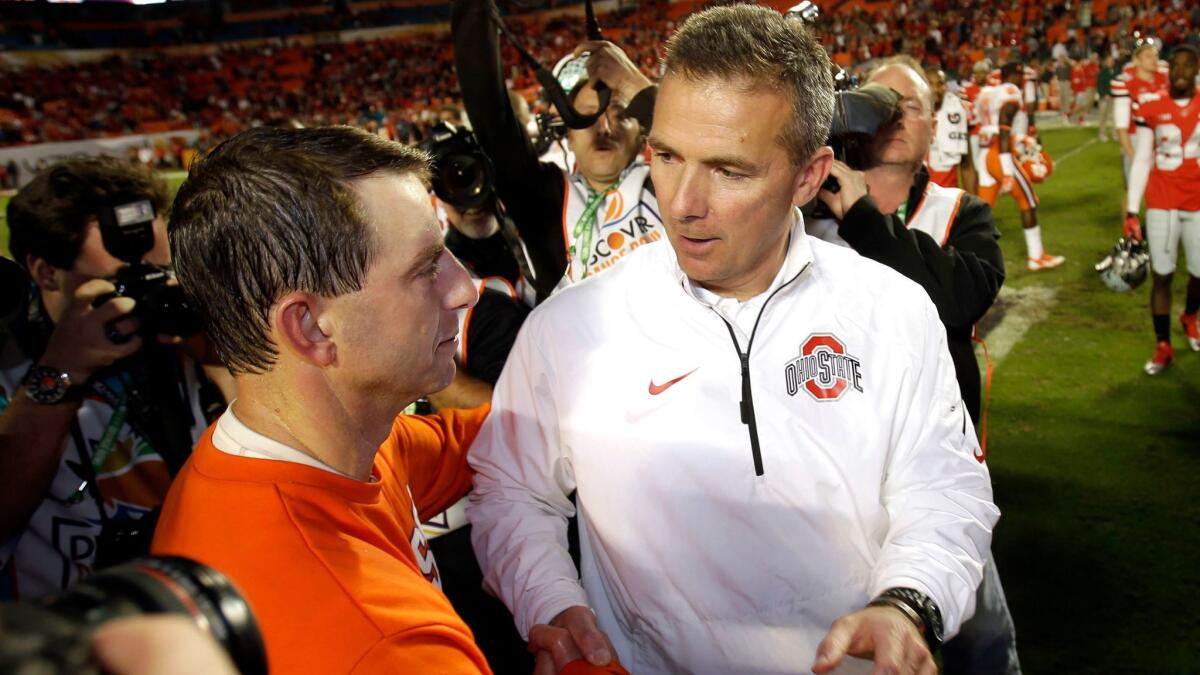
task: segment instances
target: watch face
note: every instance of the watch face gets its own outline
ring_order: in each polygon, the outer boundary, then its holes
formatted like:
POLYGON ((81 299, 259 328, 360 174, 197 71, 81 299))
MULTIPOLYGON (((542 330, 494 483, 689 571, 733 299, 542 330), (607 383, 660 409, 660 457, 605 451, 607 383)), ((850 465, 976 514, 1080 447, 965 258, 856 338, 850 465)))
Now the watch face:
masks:
POLYGON ((67 373, 45 366, 36 366, 30 370, 24 381, 25 389, 29 397, 39 403, 57 403, 64 398, 70 383, 70 379, 67 373))

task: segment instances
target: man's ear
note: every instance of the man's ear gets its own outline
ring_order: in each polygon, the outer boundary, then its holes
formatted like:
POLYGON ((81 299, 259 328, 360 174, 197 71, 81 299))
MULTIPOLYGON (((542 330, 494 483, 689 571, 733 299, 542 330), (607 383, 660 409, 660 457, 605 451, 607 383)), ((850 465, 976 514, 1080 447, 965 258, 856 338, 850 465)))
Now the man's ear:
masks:
POLYGON ((61 271, 42 257, 27 253, 25 262, 26 268, 40 290, 47 292, 61 291, 62 287, 57 272, 61 271))
POLYGON ((803 206, 815 198, 822 185, 830 173, 833 161, 833 150, 828 146, 822 146, 812 155, 807 164, 798 174, 795 180, 792 203, 796 206, 803 206))
POLYGON ((272 311, 272 321, 275 333, 278 337, 280 349, 292 353, 312 365, 322 367, 334 364, 337 358, 336 347, 332 333, 320 321, 325 305, 318 296, 309 293, 293 292, 286 295, 275 304, 272 311))

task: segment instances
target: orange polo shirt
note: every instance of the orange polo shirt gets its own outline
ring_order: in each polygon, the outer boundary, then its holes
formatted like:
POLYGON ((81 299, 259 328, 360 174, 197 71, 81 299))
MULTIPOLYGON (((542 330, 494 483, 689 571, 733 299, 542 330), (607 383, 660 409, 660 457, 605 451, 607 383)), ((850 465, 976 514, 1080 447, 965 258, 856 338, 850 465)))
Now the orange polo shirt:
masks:
POLYGON ((234 456, 214 447, 210 427, 171 487, 153 542, 153 553, 186 556, 212 566, 228 575, 249 601, 263 632, 271 673, 419 673, 474 674, 491 672, 471 633, 440 590, 437 568, 418 523, 450 506, 470 489, 471 475, 464 456, 489 409, 487 405, 473 410, 449 411, 430 416, 400 416, 375 457, 372 482, 357 481, 322 469, 289 462, 234 456))

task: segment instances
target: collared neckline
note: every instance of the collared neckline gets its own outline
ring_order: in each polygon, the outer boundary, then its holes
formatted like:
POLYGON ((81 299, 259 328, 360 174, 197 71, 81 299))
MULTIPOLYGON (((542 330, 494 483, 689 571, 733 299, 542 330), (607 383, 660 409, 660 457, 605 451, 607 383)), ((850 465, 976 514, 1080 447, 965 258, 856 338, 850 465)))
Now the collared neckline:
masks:
POLYGON ((805 231, 803 213, 795 206, 792 213, 793 223, 789 232, 788 246, 783 264, 770 285, 760 293, 744 301, 724 297, 701 287, 690 279, 679 264, 672 248, 671 261, 674 273, 685 293, 707 307, 715 308, 722 305, 728 305, 732 302, 738 305, 745 305, 767 297, 779 287, 790 280, 802 271, 814 260, 810 241, 805 231))

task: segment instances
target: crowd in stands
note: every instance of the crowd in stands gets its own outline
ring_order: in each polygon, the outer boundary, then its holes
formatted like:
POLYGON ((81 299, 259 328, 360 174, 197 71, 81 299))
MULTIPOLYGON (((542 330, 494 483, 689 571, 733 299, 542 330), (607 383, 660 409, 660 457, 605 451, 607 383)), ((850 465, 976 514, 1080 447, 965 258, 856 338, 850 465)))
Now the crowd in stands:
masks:
MULTIPOLYGON (((305 125, 346 124, 366 127, 398 140, 416 141, 459 98, 449 37, 444 33, 425 33, 402 38, 306 45, 280 40, 268 47, 222 46, 209 55, 140 55, 53 67, 27 67, 0 77, 0 146, 199 128, 221 138, 251 126, 295 121, 305 125)), ((942 66, 951 77, 966 79, 973 62, 989 56, 994 64, 1017 55, 1038 68, 1053 69, 1052 56, 1062 50, 1081 62, 1092 51, 1128 53, 1134 35, 1155 35, 1169 44, 1200 39, 1200 1, 1174 0, 1164 7, 1152 0, 1041 3, 1034 0, 1015 0, 1007 5, 983 1, 921 0, 895 3, 849 2, 821 18, 818 31, 834 59, 846 67, 903 52, 942 66)), ((675 28, 663 2, 603 15, 604 36, 619 43, 648 76, 655 76, 662 42, 675 28)), ((532 19, 519 15, 508 20, 513 34, 545 64, 553 64, 583 38, 583 25, 577 18, 532 19)), ((511 44, 503 43, 512 88, 532 99, 537 88, 532 72, 524 66, 511 44)))
MULTIPOLYGON (((416 139, 438 118, 438 111, 458 99, 449 39, 445 34, 427 34, 407 38, 300 46, 280 42, 277 46, 264 48, 225 47, 210 55, 119 58, 65 66, 23 68, 0 80, 0 146, 59 141, 199 127, 224 137, 255 124, 294 121, 307 125, 346 124, 386 128, 391 138, 416 139)), ((604 18, 609 35, 627 45, 643 69, 652 70, 657 60, 657 45, 668 28, 661 8, 609 14, 604 18)), ((578 22, 559 19, 542 22, 511 21, 514 33, 551 65, 583 37, 578 22)), ((512 72, 515 88, 527 90, 535 85, 532 74, 517 66, 512 72)), ((516 53, 509 47, 511 62, 516 63, 516 53)))
POLYGON ((1200 25, 1200 2, 1177 0, 1167 3, 1148 1, 1039 2, 1032 0, 1014 0, 1008 3, 920 0, 913 2, 855 4, 828 19, 823 36, 825 47, 844 67, 902 53, 922 61, 939 64, 948 73, 966 78, 973 63, 985 57, 1019 58, 1027 63, 1049 61, 1060 43, 1074 60, 1084 60, 1089 52, 1128 53, 1137 35, 1153 35, 1170 44, 1199 40, 1195 28, 1200 25))

